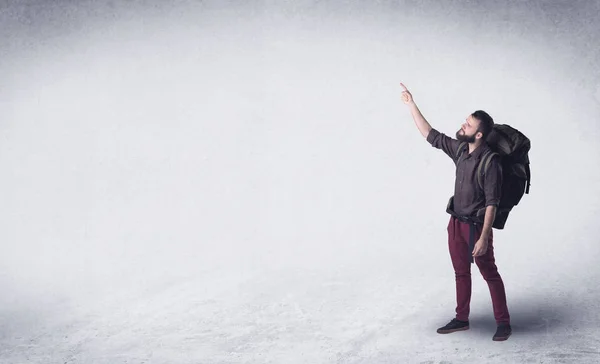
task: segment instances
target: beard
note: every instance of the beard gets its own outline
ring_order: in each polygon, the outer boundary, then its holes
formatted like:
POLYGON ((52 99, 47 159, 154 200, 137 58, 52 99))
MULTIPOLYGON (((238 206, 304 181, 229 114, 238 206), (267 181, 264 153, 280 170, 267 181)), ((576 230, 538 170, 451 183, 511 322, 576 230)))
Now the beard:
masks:
POLYGON ((456 133, 456 139, 463 142, 471 143, 475 143, 476 140, 475 135, 466 135, 462 129, 459 129, 456 133))

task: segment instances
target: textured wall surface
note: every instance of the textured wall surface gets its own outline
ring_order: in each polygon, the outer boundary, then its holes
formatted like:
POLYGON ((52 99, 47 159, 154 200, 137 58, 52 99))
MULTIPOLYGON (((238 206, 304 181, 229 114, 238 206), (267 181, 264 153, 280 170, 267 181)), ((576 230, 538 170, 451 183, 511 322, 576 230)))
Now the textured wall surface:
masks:
POLYGON ((0 363, 588 363, 600 361, 599 320, 600 146, 600 1, 205 1, 4 1, 0 8, 0 363), (497 265, 505 281, 514 334, 506 343, 491 342, 495 327, 487 285, 474 266, 471 330, 442 337, 434 331, 454 316, 454 276, 447 249, 445 205, 453 189, 454 169, 450 159, 424 142, 400 96, 400 81, 409 88, 425 117, 437 129, 452 136, 467 116, 478 108, 489 112, 498 124, 511 124, 531 138, 532 186, 502 231, 493 231, 497 265))

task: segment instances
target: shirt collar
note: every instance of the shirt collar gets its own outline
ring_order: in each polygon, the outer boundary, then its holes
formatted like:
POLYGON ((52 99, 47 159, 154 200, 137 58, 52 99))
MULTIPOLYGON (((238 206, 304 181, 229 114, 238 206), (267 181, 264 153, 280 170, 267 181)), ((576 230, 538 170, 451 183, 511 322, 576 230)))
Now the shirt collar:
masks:
POLYGON ((482 142, 470 155, 468 154, 469 150, 469 144, 465 145, 465 151, 469 156, 479 159, 484 152, 489 148, 486 142, 482 142))

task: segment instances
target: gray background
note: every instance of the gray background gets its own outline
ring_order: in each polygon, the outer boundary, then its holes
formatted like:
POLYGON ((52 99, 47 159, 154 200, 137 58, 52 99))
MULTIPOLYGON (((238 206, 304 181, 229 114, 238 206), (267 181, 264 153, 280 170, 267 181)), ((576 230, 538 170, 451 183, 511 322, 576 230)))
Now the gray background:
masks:
POLYGON ((230 1, 3 1, 0 6, 0 363, 532 363, 591 362, 600 360, 599 306, 600 130, 600 34, 598 1, 377 1, 262 1, 250 3, 230 1), (471 330, 443 337, 434 331, 454 316, 454 276, 447 249, 445 205, 453 190, 453 162, 424 142, 400 97, 400 81, 408 87, 431 125, 452 136, 469 113, 483 108, 498 122, 516 127, 532 139, 532 188, 513 212, 504 231, 494 231, 497 264, 505 282, 514 334, 506 343, 491 342, 495 327, 487 285, 474 266, 471 330))

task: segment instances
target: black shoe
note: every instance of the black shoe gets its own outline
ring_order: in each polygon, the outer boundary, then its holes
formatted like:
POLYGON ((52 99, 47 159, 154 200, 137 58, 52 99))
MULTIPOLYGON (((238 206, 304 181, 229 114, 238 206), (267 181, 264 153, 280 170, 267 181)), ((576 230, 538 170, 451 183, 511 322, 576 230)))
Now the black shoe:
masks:
POLYGON ((451 320, 448 324, 443 327, 439 328, 436 333, 445 334, 452 333, 458 331, 468 330, 469 328, 469 322, 467 321, 463 321, 457 320, 456 318, 451 320))
POLYGON ((510 324, 501 324, 497 327, 497 331, 493 337, 493 341, 504 341, 508 339, 512 332, 512 330, 510 324))

